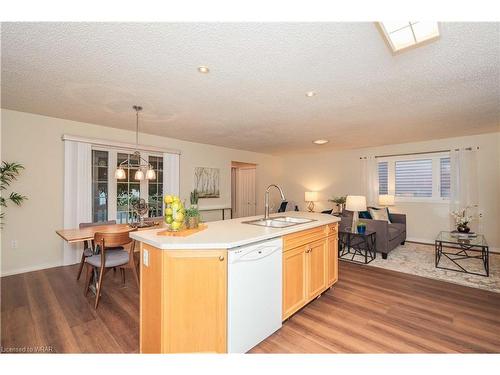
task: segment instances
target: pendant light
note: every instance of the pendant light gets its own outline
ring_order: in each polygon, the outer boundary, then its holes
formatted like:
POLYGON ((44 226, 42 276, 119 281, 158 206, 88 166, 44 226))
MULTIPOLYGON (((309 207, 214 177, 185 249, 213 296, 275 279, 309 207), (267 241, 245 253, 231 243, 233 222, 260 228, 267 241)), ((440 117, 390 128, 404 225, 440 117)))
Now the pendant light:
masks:
POLYGON ((138 149, 139 123, 139 113, 143 108, 137 105, 134 105, 133 108, 136 112, 136 150, 134 151, 134 155, 137 161, 130 161, 130 158, 128 158, 119 164, 119 165, 115 172, 115 179, 126 179, 127 175, 124 168, 131 169, 129 168, 137 169, 134 175, 134 179, 139 181, 145 179, 149 180, 153 180, 156 178, 156 174, 151 164, 143 158, 142 158, 138 149))

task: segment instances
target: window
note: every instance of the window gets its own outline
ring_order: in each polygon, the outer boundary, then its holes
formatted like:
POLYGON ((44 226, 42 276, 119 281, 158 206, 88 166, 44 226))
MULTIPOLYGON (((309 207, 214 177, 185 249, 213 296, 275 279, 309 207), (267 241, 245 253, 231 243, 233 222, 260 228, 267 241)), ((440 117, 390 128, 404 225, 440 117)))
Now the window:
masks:
POLYGON ((137 220, 133 205, 143 198, 148 202, 149 208, 148 217, 163 216, 163 155, 143 153, 140 154, 144 159, 149 161, 156 173, 156 179, 138 181, 134 179, 136 168, 125 168, 126 178, 122 180, 115 179, 114 174, 116 168, 121 162, 128 160, 137 165, 137 157, 127 151, 122 151, 114 149, 108 149, 95 146, 92 151, 92 222, 99 222, 116 219, 117 223, 126 223, 137 220))
POLYGON ((108 216, 108 151, 92 150, 92 187, 93 201, 92 203, 93 211, 92 217, 94 222, 106 221, 108 216))
POLYGON ((441 198, 450 198, 451 184, 451 172, 450 157, 441 157, 440 160, 440 194, 441 198))
MULTIPOLYGON (((134 216, 133 205, 139 202, 141 192, 140 181, 137 181, 133 178, 137 169, 131 168, 125 168, 126 176, 125 180, 117 180, 117 191, 116 195, 117 209, 117 218, 116 216, 117 223, 127 223, 136 220, 134 216)), ((138 157, 132 154, 118 153, 117 158, 117 166, 124 161, 128 160, 136 165, 139 162, 138 157)))
POLYGON ((379 186, 379 194, 388 194, 388 162, 379 162, 378 165, 379 186))
POLYGON ((153 167, 156 172, 156 179, 149 181, 148 193, 149 213, 149 217, 158 217, 163 215, 163 158, 159 156, 149 156, 149 162, 153 167))
POLYGON ((439 36, 439 30, 437 22, 419 21, 397 21, 393 22, 385 21, 379 23, 381 30, 393 52, 398 52, 407 48, 429 41, 436 40, 439 36))
POLYGON ((433 183, 432 178, 432 159, 419 159, 415 160, 395 161, 395 195, 399 197, 432 197, 432 187, 433 183))
POLYGON ((395 195, 397 201, 401 202, 422 201, 440 201, 449 199, 450 195, 450 160, 448 152, 417 155, 407 155, 383 158, 379 158, 378 165, 379 187, 379 194, 388 194, 395 195))

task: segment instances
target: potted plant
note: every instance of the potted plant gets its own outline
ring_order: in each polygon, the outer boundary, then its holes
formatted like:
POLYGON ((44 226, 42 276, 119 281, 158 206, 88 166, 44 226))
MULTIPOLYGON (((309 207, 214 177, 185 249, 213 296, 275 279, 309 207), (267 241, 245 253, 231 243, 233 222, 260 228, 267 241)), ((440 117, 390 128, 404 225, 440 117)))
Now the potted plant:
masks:
POLYGON ((190 194, 190 199, 191 207, 195 206, 196 207, 198 206, 199 194, 197 190, 198 189, 194 189, 190 194))
MULTIPOLYGON (((3 161, 0 167, 0 192, 4 192, 9 187, 11 183, 17 179, 21 172, 24 168, 21 164, 15 163, 10 163, 3 161)), ((11 192, 7 197, 0 196, 0 207, 7 207, 8 202, 14 203, 15 205, 20 206, 24 201, 29 199, 25 196, 15 192, 11 192)), ((0 212, 0 227, 2 229, 5 212, 0 212)))
POLYGON ((357 232, 361 234, 364 234, 366 231, 366 224, 363 222, 359 221, 357 224, 357 232))
POLYGON ((467 225, 473 220, 473 216, 469 215, 467 215, 467 210, 469 206, 463 209, 454 211, 450 214, 454 217, 455 220, 456 230, 461 233, 469 233, 471 228, 467 225))
POLYGON ((340 213, 342 212, 345 206, 346 200, 346 196, 338 196, 340 197, 335 197, 331 199, 329 199, 329 201, 334 203, 335 204, 337 208, 337 212, 340 213))
POLYGON ((200 219, 200 215, 199 211, 197 207, 192 206, 186 210, 186 216, 187 228, 190 229, 194 229, 198 228, 199 223, 200 219))

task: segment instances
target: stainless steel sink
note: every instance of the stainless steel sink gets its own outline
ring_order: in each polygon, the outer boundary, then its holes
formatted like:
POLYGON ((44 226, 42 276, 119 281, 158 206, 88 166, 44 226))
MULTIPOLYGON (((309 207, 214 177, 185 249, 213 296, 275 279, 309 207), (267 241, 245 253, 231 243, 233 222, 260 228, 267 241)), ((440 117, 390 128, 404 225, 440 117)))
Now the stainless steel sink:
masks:
POLYGON ((259 219, 248 221, 241 222, 246 224, 277 228, 283 228, 291 226, 298 225, 311 222, 316 220, 315 219, 301 218, 292 217, 285 216, 275 217, 267 219, 259 219))

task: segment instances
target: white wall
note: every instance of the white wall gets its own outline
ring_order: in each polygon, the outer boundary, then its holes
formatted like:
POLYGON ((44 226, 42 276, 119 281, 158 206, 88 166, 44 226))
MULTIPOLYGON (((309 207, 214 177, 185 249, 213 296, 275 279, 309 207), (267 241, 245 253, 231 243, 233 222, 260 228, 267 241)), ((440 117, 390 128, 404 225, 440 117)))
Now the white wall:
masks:
MULTIPOLYGON (((307 209, 304 200, 304 190, 320 191, 320 201, 316 205, 316 211, 332 208, 332 204, 327 201, 330 197, 342 195, 362 193, 360 165, 360 156, 375 155, 382 155, 452 149, 458 147, 479 146, 479 175, 480 203, 483 215, 481 227, 490 246, 500 249, 500 133, 495 133, 472 136, 443 139, 430 141, 334 152, 320 152, 313 154, 297 154, 285 156, 283 161, 284 173, 284 185, 287 196, 298 204, 301 209, 307 209)), ((418 203, 401 203, 390 210, 402 212, 407 214, 407 228, 409 238, 419 241, 432 242, 439 230, 449 230, 449 208, 448 204, 418 203)))
MULTIPOLYGON (((135 132, 8 110, 2 110, 1 147, 2 160, 19 162, 26 167, 18 182, 12 184, 13 189, 29 197, 28 201, 21 207, 11 207, 6 210, 6 225, 2 232, 1 247, 1 270, 3 275, 61 265, 62 259, 62 241, 54 232, 63 227, 63 177, 64 149, 61 135, 66 134, 131 143, 135 142, 135 132), (13 240, 18 240, 18 249, 13 249, 11 245, 13 240)), ((140 134, 140 144, 181 150, 180 188, 181 196, 189 201, 189 193, 193 188, 194 167, 201 166, 220 168, 221 176, 221 198, 200 200, 200 206, 210 206, 231 205, 231 160, 257 164, 257 213, 263 212, 263 200, 265 185, 279 182, 281 178, 281 166, 279 158, 268 155, 184 141, 151 135, 140 134)), ((205 218, 209 219, 221 214, 215 213, 206 213, 205 218)))

